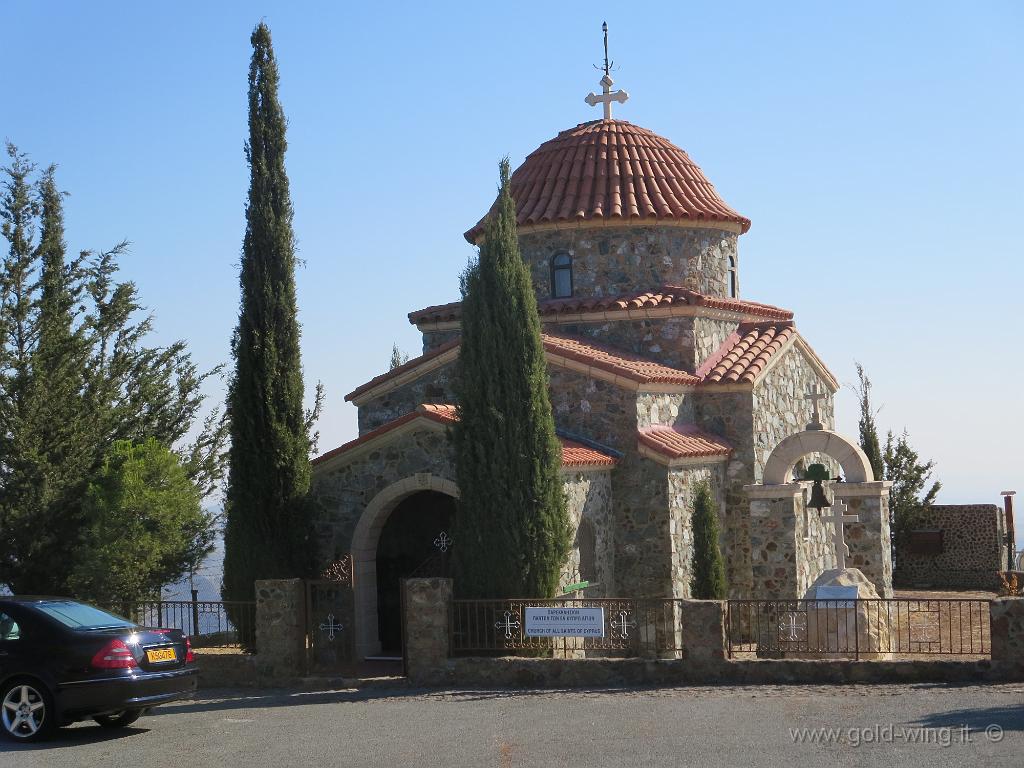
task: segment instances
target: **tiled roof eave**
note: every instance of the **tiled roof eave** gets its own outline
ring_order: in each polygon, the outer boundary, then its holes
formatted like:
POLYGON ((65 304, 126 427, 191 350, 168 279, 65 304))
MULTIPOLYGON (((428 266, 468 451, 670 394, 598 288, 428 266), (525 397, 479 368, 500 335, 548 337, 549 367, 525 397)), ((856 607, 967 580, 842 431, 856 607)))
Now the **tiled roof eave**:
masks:
MULTIPOLYGON (((403 436, 424 429, 443 432, 456 421, 455 406, 425 404, 415 410, 313 459, 311 463, 316 472, 330 471, 377 449, 383 441, 391 442, 403 436)), ((559 436, 563 452, 562 468, 563 472, 609 470, 618 464, 618 457, 606 454, 594 447, 559 436)))

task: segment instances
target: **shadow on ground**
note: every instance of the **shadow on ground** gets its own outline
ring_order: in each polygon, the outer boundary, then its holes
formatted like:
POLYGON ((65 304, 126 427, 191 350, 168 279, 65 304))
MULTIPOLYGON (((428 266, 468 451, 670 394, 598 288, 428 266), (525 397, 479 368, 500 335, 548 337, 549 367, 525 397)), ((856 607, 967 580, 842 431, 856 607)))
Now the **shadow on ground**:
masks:
POLYGON ((990 726, 998 726, 1004 731, 1024 731, 1024 704, 1017 706, 1003 706, 973 709, 958 709, 929 715, 916 721, 916 725, 927 727, 956 729, 967 725, 973 733, 984 731, 990 726))
POLYGON ((130 727, 118 729, 105 728, 97 725, 87 725, 83 724, 58 729, 45 740, 32 743, 21 743, 0 739, 0 754, 7 752, 20 752, 47 751, 112 741, 117 741, 148 733, 150 729, 143 727, 130 727))

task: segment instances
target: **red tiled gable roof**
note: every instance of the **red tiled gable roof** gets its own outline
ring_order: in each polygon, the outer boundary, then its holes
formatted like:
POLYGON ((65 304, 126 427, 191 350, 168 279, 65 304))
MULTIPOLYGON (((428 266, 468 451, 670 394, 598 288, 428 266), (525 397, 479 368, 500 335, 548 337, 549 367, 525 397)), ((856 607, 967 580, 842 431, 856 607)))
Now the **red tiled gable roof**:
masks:
POLYGON ((716 456, 727 456, 732 454, 733 448, 721 438, 692 426, 653 426, 639 430, 638 437, 640 444, 670 459, 711 457, 716 456))
POLYGON ((615 458, 589 446, 577 442, 570 439, 558 436, 562 447, 562 467, 601 466, 613 466, 617 463, 615 458))
POLYGON ((345 401, 352 401, 362 394, 374 388, 380 384, 400 376, 415 369, 420 366, 443 355, 459 346, 459 339, 455 339, 442 345, 427 353, 408 361, 404 364, 374 378, 349 393, 345 397, 345 401))
POLYGON ((701 367, 697 372, 706 384, 753 383, 764 369, 773 355, 783 348, 790 339, 797 335, 793 322, 768 322, 764 323, 743 323, 701 367))
MULTIPOLYGON (((589 340, 575 337, 545 333, 541 335, 545 350, 548 354, 574 361, 639 384, 673 384, 696 386, 701 380, 688 372, 666 366, 639 356, 601 346, 589 340)), ((346 395, 344 400, 351 401, 381 385, 398 377, 411 372, 459 346, 460 340, 456 339, 431 352, 411 360, 402 366, 380 375, 346 395)))
MULTIPOLYGON (((779 320, 789 320, 794 317, 791 311, 770 305, 738 299, 707 296, 679 286, 665 285, 653 291, 626 294, 610 297, 579 297, 563 299, 551 299, 538 302, 538 313, 545 319, 557 319, 558 315, 619 312, 634 310, 670 308, 674 306, 701 306, 779 320)), ((428 322, 452 322, 461 319, 461 302, 453 302, 448 304, 428 307, 409 314, 410 323, 417 324, 428 322)))
MULTIPOLYGON (((313 459, 311 465, 316 466, 374 440, 418 419, 425 419, 448 426, 458 421, 457 407, 449 404, 421 404, 415 411, 405 415, 313 459)), ((573 440, 559 436, 562 449, 562 466, 566 468, 574 468, 592 466, 614 466, 617 462, 616 458, 597 449, 573 440)))
POLYGON ((589 340, 576 337, 543 333, 542 338, 546 352, 582 363, 640 384, 658 383, 663 384, 696 385, 700 380, 693 374, 658 363, 639 356, 601 346, 589 340))
MULTIPOLYGON (((697 165, 677 146, 648 130, 620 120, 595 120, 562 132, 536 149, 513 174, 510 181, 512 195, 516 202, 517 222, 521 228, 541 224, 629 221, 729 222, 738 225, 743 233, 750 228, 750 220, 728 207, 697 165)), ((473 244, 482 233, 485 217, 464 235, 473 244)))

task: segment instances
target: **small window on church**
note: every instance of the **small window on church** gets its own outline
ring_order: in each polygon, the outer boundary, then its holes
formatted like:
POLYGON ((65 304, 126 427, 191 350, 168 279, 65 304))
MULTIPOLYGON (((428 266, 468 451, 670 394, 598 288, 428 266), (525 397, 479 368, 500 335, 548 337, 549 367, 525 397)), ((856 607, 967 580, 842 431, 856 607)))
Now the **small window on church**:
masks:
POLYGON ((729 255, 729 272, 728 276, 729 282, 729 294, 730 298, 738 298, 738 286, 736 264, 735 257, 729 255))
POLYGON ((554 298, 567 298, 573 296, 572 263, 572 259, 567 253, 560 253, 555 255, 552 261, 552 294, 554 298))

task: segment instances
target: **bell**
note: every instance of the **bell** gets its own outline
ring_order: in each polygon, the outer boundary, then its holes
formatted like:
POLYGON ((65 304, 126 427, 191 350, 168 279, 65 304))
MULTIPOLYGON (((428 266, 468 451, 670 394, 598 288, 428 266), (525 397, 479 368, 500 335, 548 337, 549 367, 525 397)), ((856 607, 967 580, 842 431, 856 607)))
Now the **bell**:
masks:
POLYGON ((816 509, 820 512, 822 508, 831 508, 831 503, 825 493, 825 491, 820 480, 816 480, 811 490, 811 496, 807 507, 816 509))

